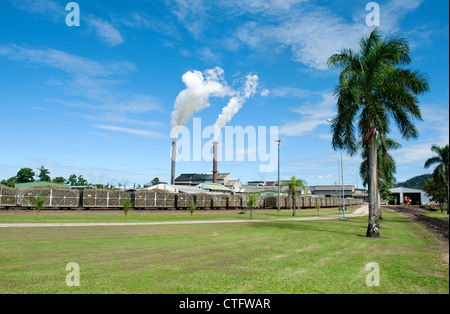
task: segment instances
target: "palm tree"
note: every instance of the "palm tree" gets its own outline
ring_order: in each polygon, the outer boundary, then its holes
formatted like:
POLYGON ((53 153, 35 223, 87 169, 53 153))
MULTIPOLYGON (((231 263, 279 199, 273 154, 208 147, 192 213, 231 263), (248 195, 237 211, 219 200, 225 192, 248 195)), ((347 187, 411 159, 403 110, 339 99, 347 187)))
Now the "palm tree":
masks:
MULTIPOLYGON (((383 147, 382 143, 379 137, 377 139, 377 162, 378 170, 377 172, 378 178, 377 182, 378 186, 377 194, 378 192, 377 201, 377 215, 380 220, 383 219, 380 205, 380 201, 381 187, 389 188, 393 187, 396 181, 395 177, 396 169, 396 165, 395 161, 391 155, 386 150, 395 150, 399 149, 403 146, 394 140, 390 138, 385 138, 385 147, 383 147)), ((364 159, 360 166, 360 175, 362 179, 364 187, 368 185, 368 160, 367 162, 368 154, 366 147, 362 152, 361 157, 364 159)), ((362 146, 362 142, 360 142, 360 146, 362 146)))
POLYGON ((369 222, 367 232, 367 237, 379 237, 379 223, 377 215, 377 145, 376 141, 377 135, 385 148, 385 137, 390 131, 390 123, 393 119, 404 139, 413 139, 418 137, 419 133, 413 122, 414 119, 422 121, 421 113, 417 96, 430 90, 430 86, 427 78, 418 71, 412 71, 403 67, 411 63, 410 49, 406 40, 396 35, 388 37, 383 39, 380 31, 376 27, 369 37, 361 40, 359 50, 343 49, 329 58, 327 66, 341 69, 339 80, 335 90, 335 95, 337 99, 338 111, 331 128, 333 133, 332 145, 335 150, 343 149, 354 155, 357 151, 356 127, 360 137, 363 141, 363 147, 367 149, 369 204, 369 222))
POLYGON ((444 181, 446 185, 447 195, 447 214, 449 211, 449 190, 450 192, 449 185, 449 144, 444 147, 440 147, 434 144, 431 149, 431 150, 437 155, 427 160, 424 166, 427 169, 433 165, 437 165, 433 173, 433 177, 436 182, 440 182, 444 181))
POLYGON ((250 219, 252 219, 252 210, 257 207, 258 197, 256 194, 252 194, 248 193, 248 200, 247 204, 250 208, 250 219))
POLYGON ((280 186, 287 186, 288 188, 288 196, 290 196, 292 200, 293 208, 293 216, 296 216, 296 200, 299 193, 297 189, 302 189, 307 197, 307 193, 306 188, 307 184, 305 180, 301 179, 297 179, 294 175, 289 182, 285 182, 280 186))

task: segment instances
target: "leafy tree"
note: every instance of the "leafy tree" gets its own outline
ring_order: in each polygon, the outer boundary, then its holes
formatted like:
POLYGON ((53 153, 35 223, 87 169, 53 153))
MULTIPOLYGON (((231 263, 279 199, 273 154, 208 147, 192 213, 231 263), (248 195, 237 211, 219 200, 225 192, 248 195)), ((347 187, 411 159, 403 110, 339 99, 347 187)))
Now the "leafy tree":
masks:
POLYGON ((379 237, 379 220, 377 214, 378 186, 377 145, 376 140, 379 136, 384 148, 386 135, 391 131, 390 126, 392 119, 396 124, 404 140, 418 138, 419 133, 414 123, 414 119, 422 121, 421 113, 417 96, 430 90, 428 79, 422 73, 403 68, 411 63, 410 49, 406 40, 396 35, 388 37, 383 39, 381 33, 378 28, 373 30, 370 36, 361 40, 358 51, 344 48, 338 53, 329 58, 327 66, 341 69, 339 80, 335 90, 338 108, 338 113, 332 124, 332 145, 335 150, 343 149, 354 155, 357 151, 356 126, 363 146, 367 150, 369 203, 369 222, 366 235, 370 237, 379 237))
POLYGON ((129 199, 125 199, 124 201, 124 205, 123 206, 126 220, 127 222, 127 217, 129 209, 132 207, 132 201, 129 199))
POLYGON ((77 185, 80 186, 88 186, 89 184, 87 180, 82 177, 82 175, 80 175, 79 177, 78 175, 77 185))
POLYGON ((19 170, 16 176, 17 180, 17 183, 24 183, 35 182, 34 175, 35 177, 35 172, 30 168, 23 168, 19 170))
POLYGON ((307 184, 305 180, 301 179, 297 179, 294 175, 289 182, 286 182, 281 185, 282 187, 287 185, 288 189, 288 196, 290 196, 292 201, 293 208, 293 216, 296 216, 296 200, 299 194, 298 188, 299 189, 303 190, 307 197, 307 193, 306 188, 307 184))
POLYGON ((49 175, 50 173, 48 169, 47 169, 43 166, 40 167, 42 168, 38 168, 39 172, 38 178, 39 176, 39 181, 44 182, 49 182, 51 181, 51 177, 49 175))
POLYGON ((74 174, 72 175, 68 178, 67 183, 68 184, 71 186, 76 186, 77 184, 77 176, 78 175, 74 174))
POLYGON ((15 177, 10 177, 12 178, 2 180, 0 183, 0 184, 4 185, 8 187, 14 188, 16 183, 17 183, 17 178, 15 177))
POLYGON ((423 189, 423 186, 434 176, 431 174, 424 174, 426 175, 421 175, 413 177, 410 179, 404 182, 396 184, 396 187, 403 187, 417 189, 423 189))
POLYGON ((189 201, 188 204, 189 210, 192 218, 194 212, 196 209, 196 203, 191 201, 189 201))
POLYGON ((36 219, 38 219, 40 212, 44 206, 45 202, 50 198, 48 196, 44 197, 39 195, 37 195, 35 199, 29 199, 28 202, 35 208, 36 214, 36 219))
MULTIPOLYGON (((445 187, 445 182, 443 182, 442 178, 438 177, 436 178, 432 178, 423 186, 423 190, 431 197, 432 201, 437 202, 440 204, 441 212, 443 212, 443 208, 442 203, 443 205, 446 201, 447 195, 445 187)), ((447 210, 448 212, 448 208, 447 206, 447 210)))
POLYGON ((151 184, 152 186, 157 185, 160 183, 160 179, 157 177, 155 178, 151 181, 151 184))
POLYGON ((440 147, 434 144, 431 149, 435 154, 435 156, 427 160, 424 166, 427 169, 434 165, 437 165, 433 173, 433 178, 435 179, 435 183, 439 183, 442 182, 446 187, 447 195, 446 199, 447 201, 447 212, 449 212, 449 170, 449 144, 444 147, 440 147))
POLYGON ((72 186, 86 186, 88 185, 88 181, 83 178, 82 175, 78 176, 78 178, 76 174, 72 174, 67 181, 67 184, 69 184, 72 186))
POLYGON ((65 184, 67 180, 63 177, 57 177, 53 179, 53 182, 59 184, 65 184))

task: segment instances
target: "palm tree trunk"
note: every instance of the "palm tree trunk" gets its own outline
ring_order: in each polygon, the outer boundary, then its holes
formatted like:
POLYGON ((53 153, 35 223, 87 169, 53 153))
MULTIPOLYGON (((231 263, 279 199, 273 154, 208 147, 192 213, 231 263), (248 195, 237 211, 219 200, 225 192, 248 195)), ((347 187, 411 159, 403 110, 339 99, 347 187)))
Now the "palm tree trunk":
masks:
POLYGON ((379 188, 377 188, 377 215, 379 220, 383 220, 383 218, 381 208, 381 194, 379 188))
POLYGON ((377 157, 377 153, 376 132, 371 132, 372 134, 367 142, 368 154, 368 182, 369 204, 369 222, 366 237, 379 237, 379 224, 377 212, 378 197, 377 194, 378 186, 377 182, 378 176, 377 157))
POLYGON ((296 200, 297 199, 293 198, 293 215, 295 218, 296 214, 296 200))

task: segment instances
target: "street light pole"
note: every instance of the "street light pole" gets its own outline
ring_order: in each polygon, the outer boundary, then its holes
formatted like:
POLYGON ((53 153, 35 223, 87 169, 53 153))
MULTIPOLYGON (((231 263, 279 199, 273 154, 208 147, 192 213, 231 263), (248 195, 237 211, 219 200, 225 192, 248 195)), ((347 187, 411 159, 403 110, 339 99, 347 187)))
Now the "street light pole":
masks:
MULTIPOLYGON (((342 191, 342 204, 343 216, 343 220, 346 220, 345 213, 345 200, 344 183, 344 176, 343 171, 344 173, 343 162, 343 155, 342 148, 340 153, 341 155, 341 173, 342 191)), ((333 121, 333 119, 327 119, 327 122, 332 123, 333 121)))
POLYGON ((280 193, 281 189, 280 184, 280 149, 281 139, 278 139, 274 141, 278 143, 278 212, 280 212, 280 193))
POLYGON ((344 177, 343 158, 343 154, 341 149, 341 167, 342 185, 342 197, 343 203, 342 207, 343 213, 343 219, 346 220, 345 213, 346 210, 345 205, 345 200, 344 183, 344 177))

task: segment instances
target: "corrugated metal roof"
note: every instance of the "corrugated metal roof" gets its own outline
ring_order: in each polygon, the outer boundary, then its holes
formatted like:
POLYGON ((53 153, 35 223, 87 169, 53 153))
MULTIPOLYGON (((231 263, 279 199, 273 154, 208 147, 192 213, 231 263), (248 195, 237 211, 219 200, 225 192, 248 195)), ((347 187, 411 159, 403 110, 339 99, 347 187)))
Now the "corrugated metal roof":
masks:
POLYGON ((204 183, 200 185, 203 189, 208 190, 225 191, 231 192, 232 191, 231 189, 220 184, 208 183, 204 183))
POLYGON ((399 192, 408 193, 424 193, 424 191, 423 190, 408 188, 403 187, 400 187, 396 188, 391 188, 390 191, 392 193, 401 193, 399 192))

